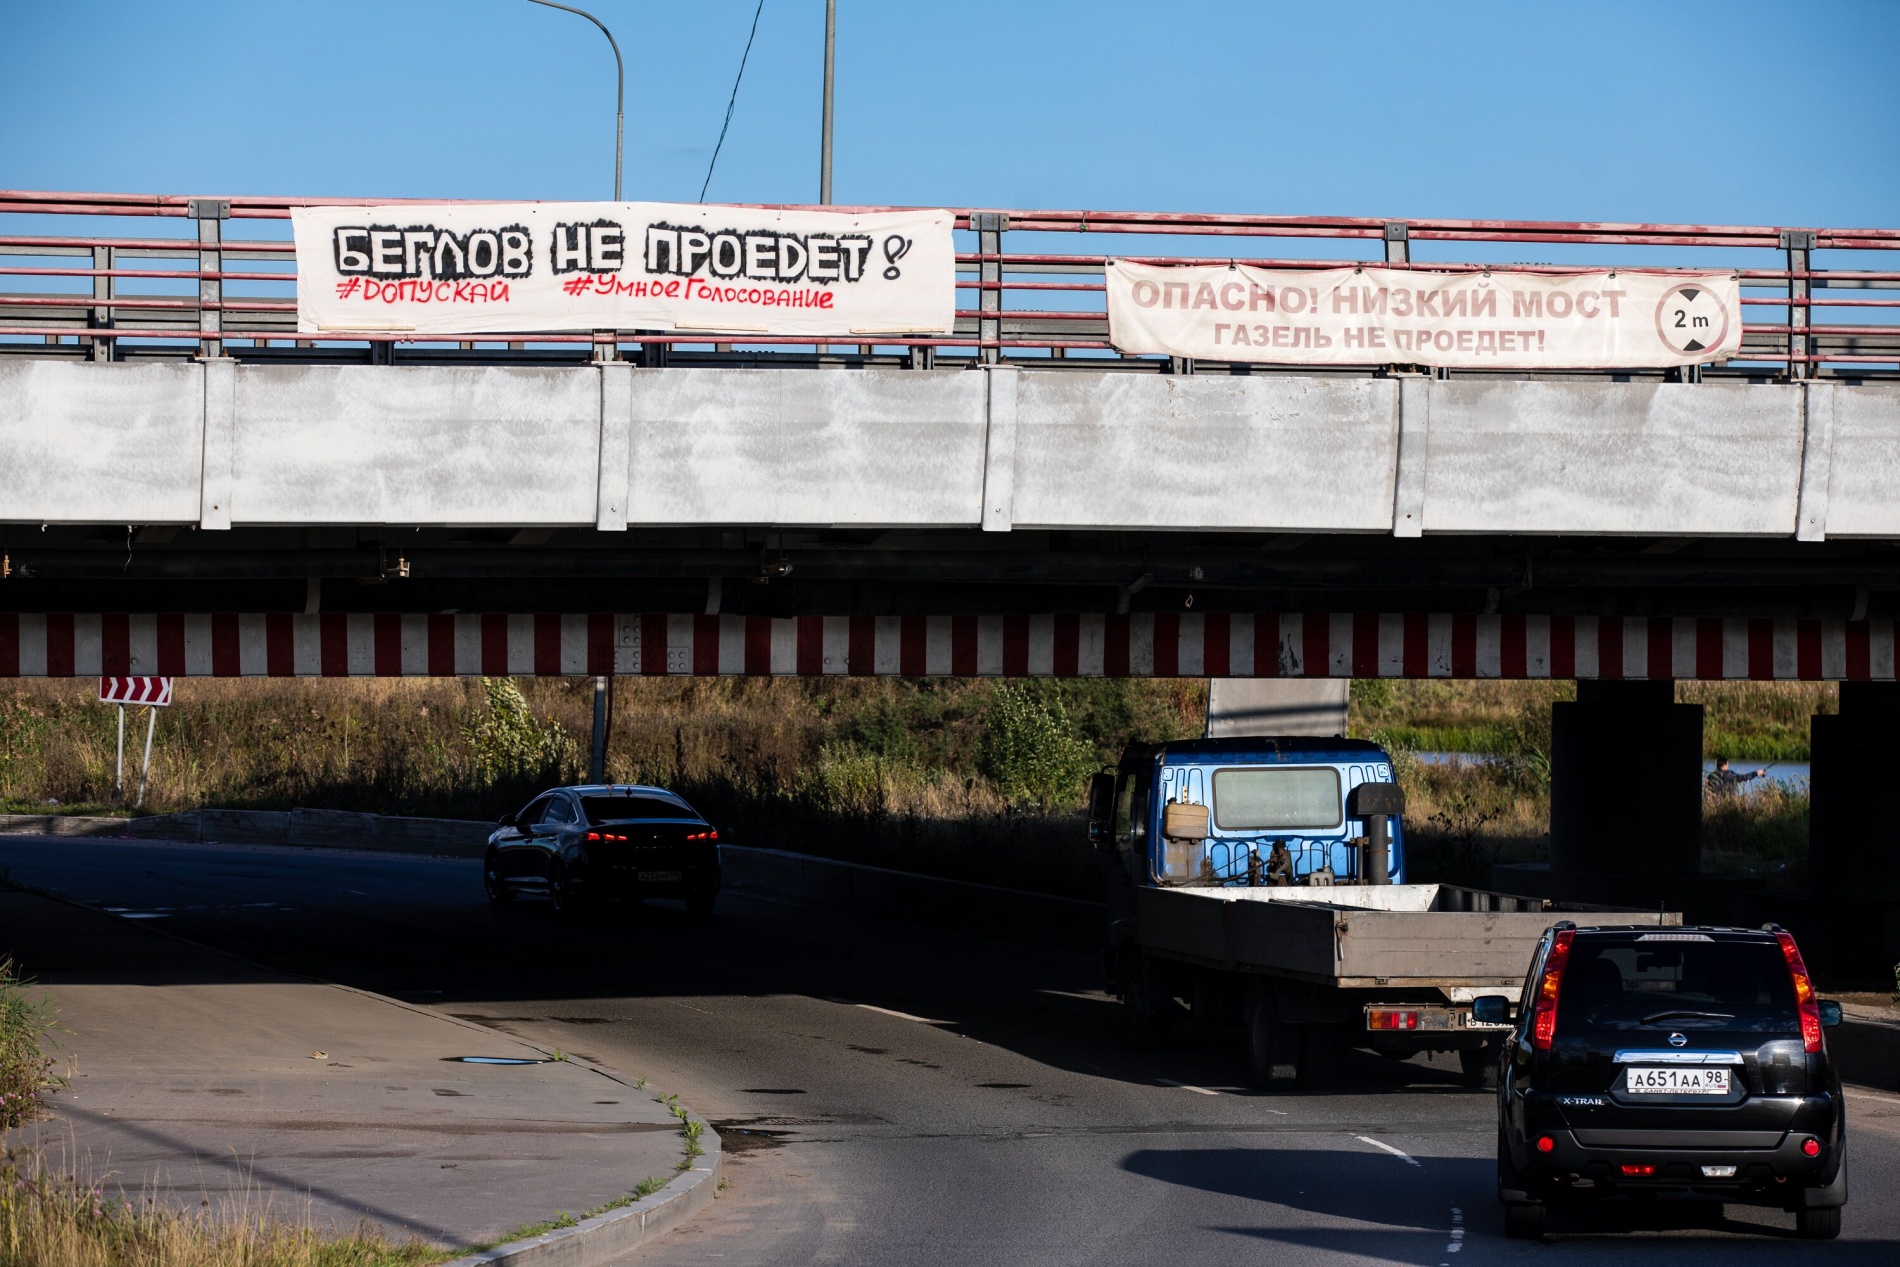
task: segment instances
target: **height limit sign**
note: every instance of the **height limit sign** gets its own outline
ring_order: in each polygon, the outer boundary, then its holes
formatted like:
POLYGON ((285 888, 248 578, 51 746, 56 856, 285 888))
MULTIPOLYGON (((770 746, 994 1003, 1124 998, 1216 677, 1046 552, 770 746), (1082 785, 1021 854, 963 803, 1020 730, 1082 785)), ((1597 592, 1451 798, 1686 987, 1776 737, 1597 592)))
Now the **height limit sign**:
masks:
POLYGON ((1662 297, 1657 310, 1657 329, 1664 343, 1679 354, 1689 355, 1720 344, 1727 332, 1728 308, 1709 287, 1696 284, 1683 284, 1672 288, 1662 297))

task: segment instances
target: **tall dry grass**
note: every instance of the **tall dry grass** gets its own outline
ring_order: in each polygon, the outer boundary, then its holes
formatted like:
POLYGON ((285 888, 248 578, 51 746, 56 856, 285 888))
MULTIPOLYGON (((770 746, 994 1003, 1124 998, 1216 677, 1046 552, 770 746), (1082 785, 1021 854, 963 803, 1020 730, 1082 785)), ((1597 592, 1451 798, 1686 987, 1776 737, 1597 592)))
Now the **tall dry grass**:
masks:
POLYGON ((113 1194, 67 1170, 50 1168, 38 1153, 10 1148, 0 1162, 0 1267, 416 1267, 443 1262, 456 1254, 416 1241, 396 1244, 367 1227, 343 1234, 329 1233, 243 1199, 183 1210, 148 1196, 113 1194))

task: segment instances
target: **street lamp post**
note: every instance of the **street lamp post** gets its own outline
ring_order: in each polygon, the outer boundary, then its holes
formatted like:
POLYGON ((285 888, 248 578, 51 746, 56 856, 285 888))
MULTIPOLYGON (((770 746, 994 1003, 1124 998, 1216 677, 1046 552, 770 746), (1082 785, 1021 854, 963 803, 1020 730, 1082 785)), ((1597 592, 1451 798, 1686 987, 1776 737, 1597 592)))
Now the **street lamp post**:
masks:
POLYGON ((821 144, 820 205, 830 205, 832 200, 833 117, 836 7, 836 0, 826 0, 826 14, 823 77, 822 135, 821 144))
MULTIPOLYGON (((565 11, 585 18, 594 24, 607 38, 616 58, 617 78, 616 135, 614 187, 613 198, 617 203, 622 198, 622 157, 624 130, 624 65, 617 43, 609 30, 601 20, 584 10, 550 0, 530 0, 530 2, 565 11)), ((829 107, 827 103, 827 121, 829 117, 829 107)))
MULTIPOLYGON (((615 161, 613 200, 619 202, 622 196, 622 162, 624 131, 624 63, 616 41, 605 24, 591 13, 553 0, 530 0, 534 3, 568 12, 584 18, 593 23, 608 39, 616 60, 617 80, 615 161)), ((594 687, 593 737, 590 747, 590 778, 597 783, 604 778, 611 685, 609 676, 596 676, 594 687)))

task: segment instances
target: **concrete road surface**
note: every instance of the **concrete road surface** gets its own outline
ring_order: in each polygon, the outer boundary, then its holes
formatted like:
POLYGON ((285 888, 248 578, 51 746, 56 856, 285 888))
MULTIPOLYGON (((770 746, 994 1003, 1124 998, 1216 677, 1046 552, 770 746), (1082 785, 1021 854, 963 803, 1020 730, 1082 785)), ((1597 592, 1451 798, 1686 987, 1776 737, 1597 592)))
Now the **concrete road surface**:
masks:
POLYGON ((640 1256, 640 1264, 943 1264, 1395 1263, 1468 1267, 1489 1263, 1708 1264, 1900 1262, 1900 1097, 1850 1093, 1852 1197, 1841 1242, 1816 1246, 1793 1241, 1791 1215, 1736 1206, 1712 1219, 1693 1210, 1560 1216, 1548 1245, 1505 1241, 1493 1192, 1494 1115, 1491 1095, 1459 1088, 1449 1064, 1350 1056, 1341 1090, 1324 1096, 1263 1096, 1246 1088, 1232 1039, 1192 1032, 1166 1053, 1134 1054, 1119 1043, 1095 959, 852 919, 729 894, 714 925, 694 928, 669 904, 574 927, 536 902, 489 910, 474 862, 266 848, 186 846, 0 837, 0 862, 17 880, 162 921, 170 929, 291 971, 327 977, 445 1010, 648 1075, 715 1120, 725 1137, 733 1185, 720 1201, 640 1256))

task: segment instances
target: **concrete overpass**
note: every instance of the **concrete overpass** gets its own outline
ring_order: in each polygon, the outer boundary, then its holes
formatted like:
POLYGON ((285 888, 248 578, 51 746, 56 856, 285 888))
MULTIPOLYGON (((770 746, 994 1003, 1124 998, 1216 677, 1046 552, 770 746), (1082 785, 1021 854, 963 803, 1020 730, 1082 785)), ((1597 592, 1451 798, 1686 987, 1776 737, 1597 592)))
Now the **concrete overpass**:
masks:
POLYGON ((152 657, 181 672, 601 671, 604 665, 700 672, 1204 672, 1432 674, 1853 677, 1891 674, 1889 627, 1900 601, 1900 327, 1891 322, 1900 231, 967 210, 956 213, 967 302, 953 337, 854 345, 605 330, 480 340, 295 330, 283 200, 0 193, 0 240, 0 269, 28 288, 0 295, 0 590, 20 668, 78 666, 152 657), (1118 355, 1100 309, 1103 232, 1113 246, 1206 262, 1196 250, 1291 266, 1287 247, 1440 272, 1484 268, 1483 253, 1557 243, 1600 264, 1737 262, 1751 316, 1737 361, 1693 370, 1538 374, 1372 365, 1321 370, 1118 355), (71 231, 102 216, 131 228, 115 238, 71 231))

